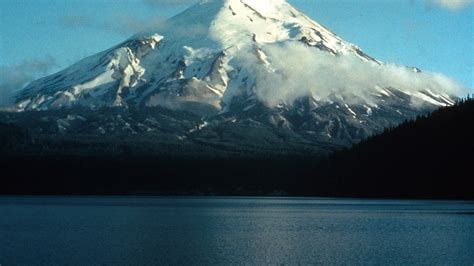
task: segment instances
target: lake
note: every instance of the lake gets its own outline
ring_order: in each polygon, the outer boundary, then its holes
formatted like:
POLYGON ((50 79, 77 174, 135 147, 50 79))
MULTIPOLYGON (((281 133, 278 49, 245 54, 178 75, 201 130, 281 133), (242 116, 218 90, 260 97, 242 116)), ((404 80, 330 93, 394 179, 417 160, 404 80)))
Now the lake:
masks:
POLYGON ((401 265, 408 264, 435 265, 474 265, 474 202, 452 201, 367 200, 347 199, 291 198, 165 197, 0 197, 0 265, 146 265, 285 264, 291 265, 326 264, 401 265))

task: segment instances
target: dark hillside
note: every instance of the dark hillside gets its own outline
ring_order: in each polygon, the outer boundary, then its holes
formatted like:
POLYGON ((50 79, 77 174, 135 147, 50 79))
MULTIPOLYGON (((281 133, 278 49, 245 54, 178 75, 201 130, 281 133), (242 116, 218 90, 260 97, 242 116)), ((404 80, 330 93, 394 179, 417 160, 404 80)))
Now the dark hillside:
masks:
POLYGON ((460 195, 474 197, 474 190, 470 184, 474 179, 474 100, 465 100, 452 107, 440 109, 427 116, 419 117, 415 120, 407 122, 395 128, 387 129, 384 133, 370 138, 345 151, 339 152, 322 162, 319 168, 329 178, 337 179, 337 187, 344 188, 343 194, 384 195, 388 196, 411 195, 429 196, 434 195, 460 195))
POLYGON ((85 136, 81 138, 63 140, 60 135, 45 135, 38 137, 14 125, 0 124, 0 194, 166 194, 193 195, 200 194, 223 195, 279 195, 374 197, 428 198, 474 198, 471 182, 473 178, 474 126, 474 101, 466 100, 452 107, 440 109, 428 116, 420 117, 384 132, 346 150, 334 154, 324 159, 310 155, 284 153, 285 148, 274 147, 282 151, 279 155, 250 154, 214 154, 212 147, 181 153, 179 146, 155 146, 148 142, 130 142, 125 139, 85 136), (161 153, 149 153, 144 151, 154 150, 160 147, 161 153))

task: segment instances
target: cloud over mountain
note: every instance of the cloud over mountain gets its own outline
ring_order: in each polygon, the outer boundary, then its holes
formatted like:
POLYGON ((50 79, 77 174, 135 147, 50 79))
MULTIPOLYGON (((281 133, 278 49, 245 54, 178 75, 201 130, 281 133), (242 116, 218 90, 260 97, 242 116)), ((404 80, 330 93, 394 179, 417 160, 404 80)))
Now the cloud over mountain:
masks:
POLYGON ((441 74, 429 72, 417 72, 410 68, 391 64, 379 64, 369 61, 363 61, 352 55, 340 56, 336 57, 325 52, 307 46, 301 43, 289 43, 284 45, 277 44, 265 46, 263 50, 272 68, 271 70, 258 63, 254 56, 249 54, 240 58, 251 74, 256 72, 256 93, 264 101, 271 106, 275 106, 281 101, 292 102, 297 98, 311 95, 321 100, 328 100, 332 95, 337 95, 352 103, 365 102, 375 105, 376 101, 373 95, 377 94, 379 89, 390 87, 399 89, 409 94, 415 94, 427 89, 435 93, 459 94, 465 90, 460 84, 441 74))
POLYGON ((434 3, 442 7, 452 10, 458 10, 469 7, 474 5, 474 0, 433 0, 434 3))

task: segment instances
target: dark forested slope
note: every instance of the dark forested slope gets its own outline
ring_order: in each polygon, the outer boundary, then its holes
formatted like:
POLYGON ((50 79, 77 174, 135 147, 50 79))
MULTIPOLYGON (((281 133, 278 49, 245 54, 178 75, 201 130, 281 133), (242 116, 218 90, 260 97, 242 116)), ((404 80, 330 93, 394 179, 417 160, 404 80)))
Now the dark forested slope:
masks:
POLYGON ((466 100, 452 107, 444 108, 391 129, 360 143, 349 149, 338 152, 324 159, 310 155, 299 154, 257 155, 233 154, 214 156, 212 149, 187 152, 181 156, 178 150, 170 145, 168 154, 162 152, 154 154, 140 151, 154 149, 146 142, 129 142, 124 139, 86 137, 63 140, 60 135, 40 136, 31 135, 25 130, 14 125, 0 124, 0 194, 207 194, 234 195, 268 195, 282 192, 289 195, 375 197, 474 198, 470 183, 473 178, 474 126, 474 101, 466 100))
POLYGON ((474 197, 474 189, 470 184, 474 179, 474 101, 469 99, 460 102, 454 106, 440 109, 427 116, 419 117, 415 120, 404 123, 396 128, 388 129, 383 133, 368 139, 354 146, 350 149, 337 153, 321 162, 318 168, 326 177, 335 179, 338 188, 343 189, 344 194, 382 195, 395 196, 399 195, 422 196, 438 195, 474 197))

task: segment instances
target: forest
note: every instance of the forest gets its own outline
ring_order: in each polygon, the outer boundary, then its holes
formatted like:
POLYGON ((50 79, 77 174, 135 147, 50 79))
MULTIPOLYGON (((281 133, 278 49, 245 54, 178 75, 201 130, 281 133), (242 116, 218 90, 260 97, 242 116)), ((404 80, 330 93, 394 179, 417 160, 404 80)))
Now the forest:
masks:
POLYGON ((346 149, 337 151, 328 156, 296 154, 249 155, 241 154, 213 154, 212 149, 206 150, 180 152, 176 147, 160 147, 161 153, 140 152, 155 148, 148 142, 117 139, 112 136, 98 138, 93 136, 78 136, 74 138, 63 138, 59 135, 35 135, 16 125, 0 123, 0 194, 47 195, 243 195, 268 196, 275 195, 308 196, 408 198, 474 198, 472 187, 474 150, 474 99, 465 99, 453 106, 440 109, 426 116, 420 116, 346 149))

